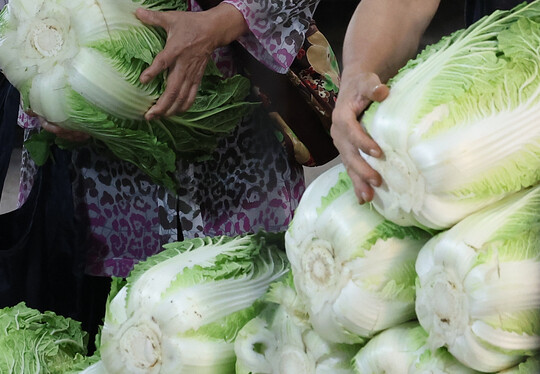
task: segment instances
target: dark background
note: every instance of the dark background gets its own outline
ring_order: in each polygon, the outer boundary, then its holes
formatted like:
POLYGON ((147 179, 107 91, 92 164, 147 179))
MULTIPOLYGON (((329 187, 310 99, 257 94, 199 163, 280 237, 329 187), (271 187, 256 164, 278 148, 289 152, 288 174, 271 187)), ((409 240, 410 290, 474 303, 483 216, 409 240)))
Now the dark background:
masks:
MULTIPOLYGON (((330 43, 340 63, 343 38, 350 18, 359 2, 358 0, 322 0, 319 5, 315 13, 315 18, 318 27, 326 37, 330 43)), ((421 49, 426 45, 431 44, 437 41, 443 36, 447 35, 465 26, 463 5, 465 1, 453 0, 442 0, 438 10, 435 16, 425 34, 420 47, 421 49)))

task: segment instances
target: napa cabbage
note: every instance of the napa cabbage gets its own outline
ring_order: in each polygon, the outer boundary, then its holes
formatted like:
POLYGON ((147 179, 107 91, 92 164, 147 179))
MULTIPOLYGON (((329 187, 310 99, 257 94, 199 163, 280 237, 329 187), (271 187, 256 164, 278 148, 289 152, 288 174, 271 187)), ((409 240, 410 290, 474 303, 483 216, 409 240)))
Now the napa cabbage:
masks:
POLYGON ((473 374, 478 372, 465 366, 458 361, 443 347, 432 351, 427 346, 428 335, 416 320, 389 328, 378 334, 359 350, 353 360, 354 371, 358 374, 378 374, 382 373, 409 374, 473 374))
POLYGON ((289 270, 283 246, 283 234, 260 233, 231 237, 224 236, 199 238, 165 245, 165 250, 136 265, 122 287, 116 287, 115 294, 110 295, 102 330, 99 351, 101 360, 88 368, 82 373, 103 373, 107 374, 124 373, 217 373, 221 374, 234 373, 235 367, 234 341, 240 329, 249 321, 258 315, 263 304, 257 300, 265 294, 270 284, 277 280, 289 270))
MULTIPOLYGON (((193 106, 183 114, 146 121, 143 115, 156 101, 163 92, 166 84, 166 74, 162 74, 148 84, 141 84, 138 77, 165 45, 166 35, 165 30, 144 25, 135 16, 135 10, 140 7, 156 10, 186 10, 186 0, 12 0, 0 11, 0 67, 4 74, 20 92, 25 108, 64 128, 89 134, 97 146, 118 158, 135 164, 155 181, 173 189, 177 187, 177 181, 173 174, 178 157, 195 160, 208 158, 216 146, 219 138, 227 135, 237 124, 240 118, 252 110, 253 105, 244 101, 249 92, 249 80, 238 75, 225 79, 212 62, 208 64, 193 106)), ((51 139, 42 133, 28 143, 28 148, 37 162, 42 163, 47 156, 47 147, 41 146, 51 139)))
POLYGON ((508 368, 531 356, 540 354, 540 185, 512 195, 467 217, 450 229, 434 237, 420 250, 415 267, 418 275, 417 285, 416 312, 419 322, 429 334, 428 342, 431 348, 444 347, 461 362, 470 367, 483 372, 494 372, 508 368))
POLYGON ((338 344, 329 342, 323 339, 310 326, 305 307, 297 296, 289 272, 289 277, 283 281, 273 283, 264 298, 265 306, 261 313, 245 325, 239 332, 235 342, 235 352, 237 357, 236 368, 236 374, 353 374, 351 363, 353 357, 359 349, 358 345, 338 344))
POLYGON ((285 236, 286 253, 290 262, 296 291, 304 304, 312 327, 323 339, 337 343, 362 343, 379 331, 408 320, 414 318, 415 274, 414 266, 418 252, 431 235, 417 227, 401 227, 385 219, 368 204, 360 205, 357 201, 351 181, 346 172, 344 166, 340 164, 323 173, 310 184, 303 195, 285 236))
POLYGON ((14 306, 0 309, 0 373, 7 374, 26 373, 63 374, 75 365, 84 360, 87 352, 87 333, 82 330, 80 322, 58 315, 50 311, 42 312, 28 307, 22 302, 14 306))
POLYGON ((370 165, 381 174, 384 183, 375 189, 374 206, 386 218, 400 225, 415 225, 437 229, 448 228, 475 211, 522 189, 540 182, 540 29, 540 1, 535 1, 529 4, 523 4, 510 11, 497 11, 465 29, 458 31, 427 48, 403 68, 390 83, 390 95, 381 103, 373 103, 362 120, 368 132, 383 150, 386 157, 379 159, 363 154, 370 165))

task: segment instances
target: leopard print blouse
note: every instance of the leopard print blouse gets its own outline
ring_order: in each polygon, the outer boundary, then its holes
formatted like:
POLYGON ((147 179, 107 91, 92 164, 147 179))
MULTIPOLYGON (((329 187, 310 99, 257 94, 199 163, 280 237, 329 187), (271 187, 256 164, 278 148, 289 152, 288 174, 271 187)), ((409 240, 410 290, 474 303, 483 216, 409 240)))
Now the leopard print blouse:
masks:
MULTIPOLYGON (((208 161, 193 163, 179 161, 177 171, 183 187, 175 194, 158 185, 153 184, 148 177, 131 164, 110 159, 88 147, 82 147, 73 152, 73 190, 77 219, 86 232, 87 254, 86 272, 91 275, 126 277, 135 263, 160 251, 163 244, 173 241, 202 236, 233 235, 261 230, 281 231, 286 229, 305 187, 302 166, 290 159, 275 135, 272 127, 263 115, 256 114, 242 120, 230 136, 221 139, 219 146, 208 161)), ((226 0, 244 15, 251 32, 238 41, 253 55, 275 71, 285 72, 293 60, 301 45, 318 0, 226 0)), ((35 167, 24 150, 19 204, 23 203, 31 188, 35 167)), ((236 73, 235 62, 230 48, 221 48, 214 53, 214 60, 225 75, 236 73)), ((21 112, 19 122, 28 132, 38 131, 36 121, 21 112)), ((190 11, 200 11, 199 6, 192 0, 190 11)))

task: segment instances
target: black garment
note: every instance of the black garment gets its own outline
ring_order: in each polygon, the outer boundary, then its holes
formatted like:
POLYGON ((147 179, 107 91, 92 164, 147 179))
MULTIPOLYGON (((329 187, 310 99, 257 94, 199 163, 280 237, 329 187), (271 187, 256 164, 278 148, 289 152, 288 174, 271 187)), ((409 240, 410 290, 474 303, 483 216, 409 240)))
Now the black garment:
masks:
POLYGON ((465 11, 465 16, 466 24, 469 25, 486 15, 492 14, 495 10, 508 10, 524 2, 532 2, 532 0, 526 0, 528 1, 520 0, 466 0, 465 11))
MULTIPOLYGON (((55 148, 52 154, 54 161, 50 160, 38 170, 32 189, 26 202, 16 210, 0 215, 0 308, 11 306, 23 301, 30 307, 43 311, 50 310, 67 317, 80 320, 82 291, 84 268, 84 251, 75 221, 69 169, 71 162, 71 153, 55 148)), ((4 79, 0 84, 0 185, 2 187, 16 139, 17 117, 19 106, 19 93, 4 79)))
POLYGON ((8 171, 12 150, 15 144, 15 129, 19 105, 19 94, 16 89, 12 86, 6 78, 0 72, 0 146, 0 194, 3 189, 3 184, 8 171))
MULTIPOLYGON (((11 306, 23 301, 30 307, 43 311, 49 310, 61 315, 79 320, 89 337, 88 348, 91 354, 95 349, 94 340, 99 327, 103 322, 106 301, 110 288, 111 278, 84 275, 85 247, 81 229, 85 225, 75 220, 70 170, 71 160, 71 152, 53 147, 53 158, 38 170, 31 192, 23 206, 11 212, 0 215, 0 308, 11 306)), ((19 93, 0 72, 0 194, 9 166, 12 152, 17 142, 17 119, 19 107, 19 93)))
POLYGON ((106 302, 110 291, 112 278, 108 277, 95 276, 85 275, 83 279, 82 300, 83 310, 81 311, 80 318, 83 330, 87 332, 89 337, 88 346, 88 353, 91 355, 96 350, 95 341, 99 328, 103 323, 106 310, 106 302))

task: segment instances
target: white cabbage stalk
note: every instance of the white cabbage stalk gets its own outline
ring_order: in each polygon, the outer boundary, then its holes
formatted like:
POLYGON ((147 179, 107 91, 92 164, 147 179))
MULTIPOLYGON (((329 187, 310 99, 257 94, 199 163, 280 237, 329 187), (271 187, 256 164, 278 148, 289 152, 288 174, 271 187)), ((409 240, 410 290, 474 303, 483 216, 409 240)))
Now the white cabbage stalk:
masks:
POLYGON ((504 370, 498 373, 500 374, 536 374, 540 373, 540 356, 536 355, 528 358, 527 360, 509 369, 504 370))
POLYGON ((535 1, 528 5, 516 7, 513 11, 497 11, 466 29, 459 31, 428 48, 415 59, 410 61, 390 83, 391 89, 387 99, 370 107, 363 120, 368 132, 381 147, 385 155, 384 159, 376 159, 367 155, 362 155, 381 174, 384 184, 375 190, 374 206, 387 219, 404 226, 415 225, 438 229, 448 228, 473 212, 495 201, 540 181, 540 1, 535 1))
POLYGON ((466 218, 452 228, 429 241, 421 250, 416 263, 416 270, 418 274, 416 308, 418 320, 429 334, 429 341, 432 348, 444 346, 461 362, 479 371, 492 372, 510 367, 523 360, 527 355, 538 354, 540 350, 540 185, 512 195, 466 218))
POLYGON ((234 373, 235 361, 234 340, 238 331, 261 310, 255 301, 266 293, 269 285, 288 271, 285 253, 280 246, 272 244, 275 239, 261 234, 230 238, 223 237, 196 239, 166 245, 166 250, 137 265, 131 273, 125 286, 115 295, 108 305, 101 336, 100 354, 106 374, 129 373, 133 374, 182 373, 234 373))
POLYGON ((296 290, 305 306, 314 329, 324 339, 338 343, 361 343, 379 331, 414 318, 414 264, 419 250, 429 237, 427 233, 415 227, 401 227, 386 220, 369 205, 358 205, 352 185, 343 165, 337 165, 320 176, 306 189, 285 237, 287 255, 291 265, 296 290))
POLYGON ((264 310, 255 318, 246 324, 239 332, 235 342, 235 350, 237 358, 236 367, 236 374, 353 374, 351 363, 353 357, 360 348, 356 345, 350 345, 330 343, 322 339, 310 326, 302 304, 298 299, 293 288, 283 282, 278 282, 271 285, 269 293, 266 298, 267 304, 264 310))
POLYGON ((378 334, 362 347, 353 360, 354 371, 358 374, 378 374, 382 373, 395 374, 472 374, 478 372, 459 363, 446 349, 442 348, 432 351, 426 345, 428 335, 418 322, 414 321, 390 328, 378 334))
POLYGON ((98 361, 85 369, 81 371, 77 372, 77 374, 107 374, 107 371, 104 366, 102 361, 98 361))

